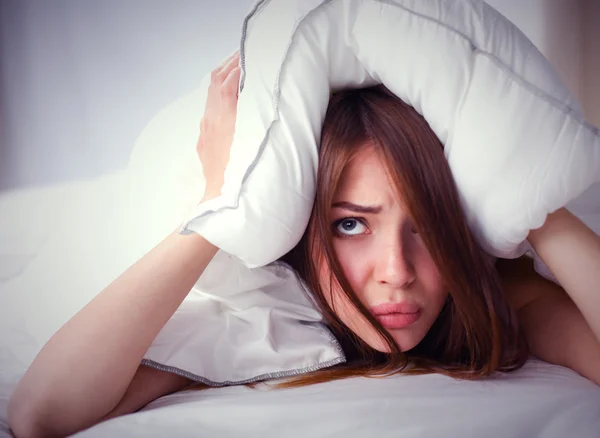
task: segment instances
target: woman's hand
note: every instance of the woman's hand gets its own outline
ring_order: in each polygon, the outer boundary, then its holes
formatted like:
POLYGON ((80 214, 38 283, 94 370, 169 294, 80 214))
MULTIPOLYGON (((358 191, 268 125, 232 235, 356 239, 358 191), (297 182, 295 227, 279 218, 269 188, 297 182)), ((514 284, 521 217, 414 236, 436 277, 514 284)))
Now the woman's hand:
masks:
POLYGON ((237 51, 212 72, 204 114, 200 124, 200 134, 197 144, 197 152, 201 161, 206 182, 206 187, 202 202, 219 196, 224 182, 224 172, 230 156, 230 148, 234 137, 238 96, 238 87, 241 69, 239 65, 239 51, 237 51))

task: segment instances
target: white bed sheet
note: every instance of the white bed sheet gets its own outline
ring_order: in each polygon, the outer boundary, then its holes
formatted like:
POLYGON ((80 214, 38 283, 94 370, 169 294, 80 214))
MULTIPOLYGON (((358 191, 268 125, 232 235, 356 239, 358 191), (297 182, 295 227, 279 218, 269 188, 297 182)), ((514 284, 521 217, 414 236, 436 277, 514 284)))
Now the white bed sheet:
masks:
MULTIPOLYGON (((140 412, 108 421, 78 434, 82 437, 173 436, 319 437, 324 436, 455 437, 565 437, 600 438, 600 388, 570 370, 533 359, 521 371, 478 382, 461 382, 441 376, 400 376, 384 379, 352 379, 290 390, 269 390, 234 387, 177 393, 154 401, 140 412)), ((57 329, 151 246, 166 222, 160 218, 144 227, 155 236, 143 239, 135 226, 141 218, 126 190, 127 174, 123 171, 90 181, 0 195, 0 253, 4 260, 14 260, 12 266, 4 265, 0 279, 0 437, 11 437, 6 421, 6 406, 12 389, 42 346, 57 329)))
POLYGON ((255 390, 243 387, 236 387, 184 392, 164 397, 150 404, 141 412, 100 424, 77 435, 82 438, 137 436, 152 437, 176 436, 181 437, 299 437, 485 437, 490 438, 525 437, 563 438, 568 437, 592 438, 600 436, 600 392, 597 387, 566 369, 534 360, 516 374, 480 382, 461 382, 439 375, 417 376, 399 376, 383 379, 357 378, 286 390, 255 390))

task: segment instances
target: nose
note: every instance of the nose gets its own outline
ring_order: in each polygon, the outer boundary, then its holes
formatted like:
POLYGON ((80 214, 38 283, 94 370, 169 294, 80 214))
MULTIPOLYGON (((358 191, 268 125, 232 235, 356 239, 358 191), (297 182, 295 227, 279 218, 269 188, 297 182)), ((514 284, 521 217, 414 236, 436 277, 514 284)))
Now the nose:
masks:
POLYGON ((411 260, 405 253, 405 249, 399 239, 394 239, 383 244, 378 252, 376 265, 374 271, 375 279, 379 284, 392 286, 395 288, 407 288, 415 281, 416 277, 414 266, 411 260))

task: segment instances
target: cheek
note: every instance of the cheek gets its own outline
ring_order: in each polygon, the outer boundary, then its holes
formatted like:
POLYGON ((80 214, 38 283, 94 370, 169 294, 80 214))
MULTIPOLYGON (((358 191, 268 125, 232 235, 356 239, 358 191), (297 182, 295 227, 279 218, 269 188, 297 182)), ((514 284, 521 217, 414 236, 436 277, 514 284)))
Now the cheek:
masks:
POLYGON ((426 335, 439 316, 445 304, 449 294, 446 286, 443 281, 441 274, 439 270, 428 252, 424 252, 419 258, 417 265, 417 273, 421 287, 420 291, 422 303, 425 304, 423 317, 421 322, 409 338, 402 339, 402 342, 398 342, 402 349, 406 351, 416 346, 426 335))
POLYGON ((440 272, 429 253, 424 251, 418 255, 418 259, 416 264, 417 276, 423 288, 423 292, 427 295, 427 299, 436 307, 439 305, 443 304, 447 296, 447 291, 440 272))
POLYGON ((359 299, 364 300, 360 293, 364 290, 368 280, 369 253, 367 248, 363 245, 357 244, 359 242, 348 242, 341 240, 336 240, 334 243, 334 249, 339 260, 343 271, 352 288, 357 295, 359 299))
MULTIPOLYGON (((379 351, 388 351, 387 345, 385 341, 362 314, 357 310, 338 284, 334 281, 330 285, 330 271, 327 263, 321 263, 319 275, 321 282, 321 286, 326 302, 345 326, 347 327, 369 345, 379 351)), ((363 285, 367 278, 363 268, 366 264, 360 256, 352 257, 350 252, 343 250, 335 253, 337 254, 345 274, 353 290, 361 302, 365 303, 362 291, 364 290, 363 285)), ((336 251, 340 250, 339 246, 336 251)))
MULTIPOLYGON (((336 278, 332 278, 330 267, 326 262, 322 262, 319 268, 319 275, 321 288, 325 299, 330 308, 339 316, 346 325, 346 320, 351 319, 352 311, 354 307, 335 279, 336 278)), ((345 275, 355 293, 359 293, 361 289, 357 287, 357 281, 358 279, 353 270, 353 266, 350 266, 341 259, 340 262, 345 275)))
MULTIPOLYGON (((442 309, 448 295, 440 273, 428 251, 423 247, 416 246, 412 248, 412 261, 419 284, 418 292, 416 297, 427 309, 421 324, 410 330, 392 331, 392 335, 401 349, 405 351, 410 349, 420 342, 432 325, 442 309)), ((329 305, 344 324, 374 349, 385 352, 389 351, 387 343, 362 315, 356 309, 336 283, 330 284, 329 268, 324 262, 320 268, 321 284, 325 299, 329 305)), ((343 271, 358 299, 364 303, 367 299, 364 295, 364 291, 368 289, 371 262, 376 256, 366 244, 361 245, 357 242, 334 241, 334 247, 343 271)))

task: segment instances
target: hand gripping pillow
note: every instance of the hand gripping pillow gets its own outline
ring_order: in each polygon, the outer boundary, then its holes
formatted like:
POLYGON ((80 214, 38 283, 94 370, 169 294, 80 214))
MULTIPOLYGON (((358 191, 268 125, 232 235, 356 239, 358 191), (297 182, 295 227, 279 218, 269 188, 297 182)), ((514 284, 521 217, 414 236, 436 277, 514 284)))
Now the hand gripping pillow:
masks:
MULTIPOLYGON (((219 251, 182 303, 159 333, 144 356, 143 364, 213 386, 245 383, 300 374, 331 366, 346 361, 342 349, 326 326, 302 283, 291 269, 282 263, 250 269, 238 259, 219 251)), ((195 147, 210 80, 209 74, 197 90, 169 105, 153 118, 137 140, 129 164, 129 207, 132 224, 127 229, 129 248, 139 259, 179 225, 183 214, 200 202, 205 183, 195 147)))
POLYGON ((221 197, 199 205, 182 228, 181 233, 199 233, 225 251, 238 257, 249 267, 262 266, 280 257, 296 244, 306 227, 313 202, 320 132, 331 90, 382 83, 424 116, 445 147, 445 153, 458 186, 469 222, 484 249, 498 257, 519 257, 527 248, 524 241, 529 230, 541 226, 547 215, 577 197, 600 178, 600 142, 598 129, 586 123, 578 106, 546 59, 514 25, 485 3, 473 0, 260 0, 245 20, 241 50, 242 75, 236 129, 221 197))

